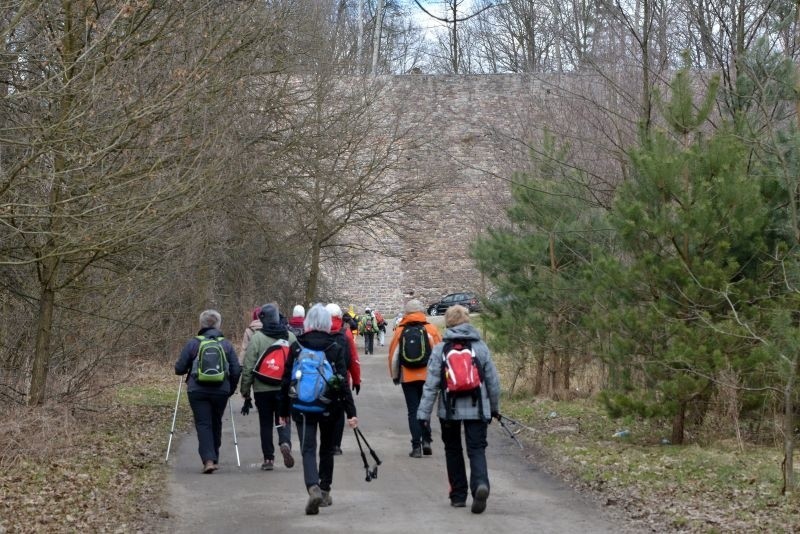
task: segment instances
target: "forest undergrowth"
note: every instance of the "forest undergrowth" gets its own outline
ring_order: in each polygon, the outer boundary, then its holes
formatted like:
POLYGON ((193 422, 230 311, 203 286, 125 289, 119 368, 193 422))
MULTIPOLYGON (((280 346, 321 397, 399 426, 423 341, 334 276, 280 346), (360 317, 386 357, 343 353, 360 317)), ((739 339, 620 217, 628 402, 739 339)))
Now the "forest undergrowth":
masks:
MULTIPOLYGON (((154 521, 168 515, 164 507, 168 471, 165 466, 164 455, 174 406, 177 381, 160 366, 152 363, 141 363, 134 366, 138 372, 115 390, 84 405, 47 405, 33 410, 27 407, 4 407, 0 418, 0 533, 54 532, 149 532, 154 521)), ((189 421, 189 412, 187 408, 178 411, 178 428, 185 428, 189 421)))
POLYGON ((615 508, 611 512, 631 520, 636 530, 659 532, 800 532, 800 496, 781 496, 782 474, 782 452, 778 444, 753 444, 711 435, 693 435, 694 443, 677 447, 668 443, 669 425, 631 419, 611 420, 594 398, 555 401, 520 396, 505 401, 504 413, 524 424, 518 436, 535 451, 531 458, 552 474, 567 481, 605 506, 615 508))

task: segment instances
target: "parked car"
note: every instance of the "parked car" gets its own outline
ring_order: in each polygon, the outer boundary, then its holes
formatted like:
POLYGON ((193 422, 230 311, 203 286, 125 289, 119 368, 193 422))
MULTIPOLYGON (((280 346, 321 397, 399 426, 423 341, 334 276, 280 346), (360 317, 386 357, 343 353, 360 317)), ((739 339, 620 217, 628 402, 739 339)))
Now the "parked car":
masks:
POLYGON ((461 305, 465 307, 471 312, 481 312, 480 302, 477 295, 472 292, 459 292, 446 295, 437 302, 430 304, 427 309, 428 315, 433 316, 444 314, 449 307, 455 305, 461 305))

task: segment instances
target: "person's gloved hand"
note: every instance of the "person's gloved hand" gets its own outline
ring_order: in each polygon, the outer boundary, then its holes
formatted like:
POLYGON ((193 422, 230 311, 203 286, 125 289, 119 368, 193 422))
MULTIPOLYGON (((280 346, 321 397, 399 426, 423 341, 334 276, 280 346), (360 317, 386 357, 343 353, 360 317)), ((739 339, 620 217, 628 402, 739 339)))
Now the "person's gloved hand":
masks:
POLYGON ((430 426, 430 424, 429 420, 425 419, 419 419, 418 421, 423 430, 428 430, 430 426))
POLYGON ((491 414, 491 418, 500 421, 502 416, 501 415, 500 413, 496 411, 492 411, 491 414))
POLYGON ((394 385, 399 385, 400 383, 400 379, 398 378, 394 378, 393 381, 394 385))
POLYGON ((356 395, 358 395, 360 391, 360 384, 354 384, 353 387, 353 389, 356 395))
POLYGON ((251 398, 248 396, 249 397, 245 397, 244 403, 241 410, 241 414, 244 416, 248 415, 250 410, 253 406, 251 398))

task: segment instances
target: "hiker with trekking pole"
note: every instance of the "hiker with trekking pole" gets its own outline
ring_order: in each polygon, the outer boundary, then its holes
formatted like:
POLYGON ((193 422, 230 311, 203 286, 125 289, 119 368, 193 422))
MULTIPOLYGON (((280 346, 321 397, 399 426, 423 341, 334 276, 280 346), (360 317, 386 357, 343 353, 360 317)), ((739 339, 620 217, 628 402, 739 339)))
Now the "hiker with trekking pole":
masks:
MULTIPOLYGON (((221 445, 222 419, 230 397, 235 392, 241 373, 241 367, 235 350, 231 342, 224 338, 221 331, 222 317, 217 310, 205 310, 200 314, 199 321, 200 330, 197 335, 189 340, 183 348, 175 365, 175 374, 186 375, 187 394, 193 414, 198 441, 198 451, 203 465, 202 472, 210 475, 219 468, 219 450, 221 445)), ((173 417, 173 427, 170 437, 170 446, 179 399, 177 400, 173 417)), ((238 445, 234 437, 234 444, 237 450, 237 464, 238 462, 238 445)), ((179 385, 179 397, 183 380, 179 385)))
POLYGON ((322 304, 316 304, 307 313, 304 323, 305 332, 290 346, 290 361, 286 364, 281 391, 280 422, 289 425, 289 415, 294 420, 301 452, 305 485, 309 496, 305 509, 306 515, 317 515, 320 507, 332 506, 333 502, 331 495, 333 477, 336 424, 343 410, 346 415, 348 425, 352 428, 359 426, 354 401, 346 376, 347 372, 346 357, 347 346, 339 342, 331 332, 332 325, 331 314, 322 304), (319 463, 317 463, 317 440, 319 436, 319 463))
POLYGON ((428 363, 427 375, 417 413, 420 425, 429 429, 434 403, 438 396, 438 411, 445 454, 447 472, 450 485, 449 496, 452 507, 465 507, 468 495, 472 495, 471 512, 479 514, 485 510, 490 489, 485 449, 487 445, 487 428, 492 418, 500 420, 501 416, 499 410, 500 388, 499 377, 487 345, 483 342, 477 329, 469 323, 469 311, 464 306, 456 305, 449 308, 445 314, 446 329, 442 342, 434 347, 428 363), (461 437, 462 426, 470 467, 469 482, 467 478, 461 437))

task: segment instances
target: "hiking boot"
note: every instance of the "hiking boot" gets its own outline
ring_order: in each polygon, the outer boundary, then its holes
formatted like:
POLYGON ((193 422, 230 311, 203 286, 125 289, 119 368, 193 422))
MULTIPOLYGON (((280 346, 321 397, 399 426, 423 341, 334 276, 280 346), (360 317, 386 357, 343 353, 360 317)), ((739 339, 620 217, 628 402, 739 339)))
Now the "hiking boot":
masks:
POLYGON ((322 500, 319 506, 322 507, 327 507, 332 505, 333 504, 331 495, 330 494, 330 490, 327 491, 323 490, 321 492, 322 496, 322 500))
POLYGON ((423 455, 428 456, 432 455, 432 451, 431 442, 429 441, 423 441, 422 445, 422 449, 423 455))
POLYGON ((486 505, 489 494, 489 490, 488 486, 484 484, 480 484, 477 488, 473 497, 471 508, 471 512, 476 514, 480 514, 486 509, 486 505))
POLYGON ((423 454, 422 453, 422 448, 420 447, 414 447, 410 453, 409 454, 410 457, 415 458, 421 458, 423 454))
POLYGON ((334 450, 333 455, 335 456, 342 455, 342 449, 339 447, 335 447, 334 450))
POLYGON ((309 498, 305 510, 306 515, 317 515, 321 504, 323 499, 322 492, 318 485, 314 485, 308 488, 309 498))
POLYGON ((270 471, 274 469, 274 460, 270 459, 265 459, 262 464, 261 466, 261 470, 270 471))
POLYGON ((280 451, 283 457, 284 464, 286 468, 292 468, 295 463, 294 459, 291 453, 291 449, 289 444, 285 443, 279 445, 280 451))
POLYGON ((216 468, 214 462, 210 460, 205 462, 204 461, 204 466, 202 472, 202 473, 206 474, 210 474, 214 472, 216 468))

